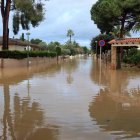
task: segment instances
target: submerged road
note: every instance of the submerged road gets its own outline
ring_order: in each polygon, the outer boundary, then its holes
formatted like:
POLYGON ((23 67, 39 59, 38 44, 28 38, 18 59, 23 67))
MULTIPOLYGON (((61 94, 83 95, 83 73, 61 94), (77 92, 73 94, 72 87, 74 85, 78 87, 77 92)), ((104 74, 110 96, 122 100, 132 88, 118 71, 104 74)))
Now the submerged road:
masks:
POLYGON ((102 63, 102 69, 100 70, 99 62, 94 61, 90 56, 89 58, 82 58, 69 60, 69 61, 62 64, 54 65, 46 69, 45 65, 26 68, 0 70, 0 122, 0 139, 4 140, 8 140, 12 139, 17 140, 110 140, 121 139, 140 140, 140 72, 136 70, 111 70, 107 64, 102 63))

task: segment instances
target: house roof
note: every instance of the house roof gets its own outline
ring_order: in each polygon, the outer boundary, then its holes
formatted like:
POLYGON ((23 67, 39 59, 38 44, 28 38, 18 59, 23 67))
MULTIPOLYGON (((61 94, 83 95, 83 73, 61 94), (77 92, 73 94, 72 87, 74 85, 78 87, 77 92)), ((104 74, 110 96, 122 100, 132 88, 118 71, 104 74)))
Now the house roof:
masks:
MULTIPOLYGON (((9 38, 9 45, 16 45, 27 46, 28 45, 27 42, 22 41, 18 39, 15 39, 9 38)), ((3 38, 1 36, 0 38, 0 45, 2 45, 2 42, 3 38)))
MULTIPOLYGON (((19 39, 17 39, 9 38, 9 45, 15 45, 26 46, 30 45, 32 48, 37 48, 41 49, 42 47, 36 44, 30 44, 32 43, 28 44, 28 42, 26 41, 22 41, 19 39)), ((0 38, 0 45, 2 45, 2 42, 3 38, 1 36, 0 38)))
POLYGON ((125 38, 123 39, 114 39, 108 42, 110 44, 117 44, 120 43, 118 44, 122 43, 121 44, 134 43, 139 43, 140 45, 140 38, 125 38))

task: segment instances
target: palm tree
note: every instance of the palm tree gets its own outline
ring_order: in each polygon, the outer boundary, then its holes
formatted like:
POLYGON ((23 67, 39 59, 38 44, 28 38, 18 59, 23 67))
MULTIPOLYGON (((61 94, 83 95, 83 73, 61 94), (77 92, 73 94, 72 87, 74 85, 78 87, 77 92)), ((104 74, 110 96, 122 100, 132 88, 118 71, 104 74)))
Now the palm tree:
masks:
POLYGON ((70 37, 70 42, 71 44, 71 39, 73 35, 74 37, 74 33, 73 30, 69 29, 67 32, 67 36, 70 37))

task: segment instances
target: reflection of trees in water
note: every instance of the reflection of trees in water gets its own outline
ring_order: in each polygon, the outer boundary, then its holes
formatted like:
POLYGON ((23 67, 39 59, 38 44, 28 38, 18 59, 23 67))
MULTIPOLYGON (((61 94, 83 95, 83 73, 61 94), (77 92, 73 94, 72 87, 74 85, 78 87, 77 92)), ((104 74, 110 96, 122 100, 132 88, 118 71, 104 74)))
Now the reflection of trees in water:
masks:
MULTIPOLYGON (((110 69, 109 64, 105 65, 107 64, 102 63, 101 70, 101 84, 105 86, 111 83, 115 83, 116 84, 115 82, 117 81, 117 83, 119 79, 123 81, 124 80, 126 79, 126 74, 122 72, 124 71, 115 71, 110 69), (113 78, 114 75, 115 77, 116 78, 112 79, 113 78), (114 80, 112 81, 110 80, 114 80), (120 78, 121 76, 121 79, 120 78)), ((100 62, 95 60, 94 60, 92 64, 91 73, 90 72, 91 76, 92 81, 93 81, 98 84, 99 83, 100 67, 100 62)))
MULTIPOLYGON (((140 72, 136 71, 122 70, 124 69, 120 70, 111 70, 109 65, 107 65, 103 63, 102 62, 101 77, 101 85, 106 86, 108 86, 112 92, 119 92, 119 93, 124 89, 125 89, 128 84, 129 80, 133 78, 138 78, 136 77, 140 76, 140 72)), ((99 62, 97 61, 93 61, 90 76, 91 74, 91 78, 94 83, 99 84, 100 67, 99 62)), ((137 82, 136 84, 138 84, 137 82)))
POLYGON ((73 72, 78 68, 78 64, 79 64, 77 60, 76 59, 72 59, 62 65, 62 68, 68 73, 72 73, 73 72))
MULTIPOLYGON (((29 97, 22 99, 16 94, 13 101, 14 105, 14 106, 11 104, 10 97, 9 85, 15 84, 20 82, 33 76, 33 75, 41 72, 43 76, 46 75, 52 76, 53 75, 57 72, 61 71, 61 69, 62 65, 65 70, 66 70, 70 77, 68 77, 68 81, 71 82, 73 81, 73 76, 72 78, 71 74, 77 67, 77 62, 72 60, 69 62, 67 62, 63 64, 57 64, 48 67, 48 66, 43 65, 37 66, 33 66, 28 68, 10 69, 1 70, 0 81, 4 86, 4 104, 3 125, 3 133, 1 137, 0 135, 0 139, 5 139, 3 140, 12 139, 19 139, 19 140, 23 139, 32 140, 30 139, 37 140, 39 139, 44 140, 48 139, 51 140, 55 140, 56 138, 56 133, 58 133, 57 128, 56 126, 50 126, 47 128, 39 128, 44 125, 43 118, 43 111, 39 109, 39 104, 36 102, 32 102, 29 97)), ((28 93, 29 91, 29 87, 28 87, 28 93)))
POLYGON ((92 63, 90 77, 91 75, 91 80, 95 82, 97 84, 101 83, 101 85, 105 85, 105 86, 109 84, 110 80, 110 71, 109 66, 103 63, 102 62, 101 71, 100 70, 100 61, 98 60, 99 61, 93 60, 92 63), (101 78, 100 77, 101 74, 101 78), (99 80, 101 79, 101 81, 99 80))
MULTIPOLYGON (((123 138, 129 138, 140 137, 139 133, 140 131, 140 109, 140 98, 132 98, 127 94, 122 94, 115 96, 106 88, 107 89, 101 90, 100 91, 100 95, 99 93, 89 107, 90 116, 96 120, 98 125, 104 130, 107 131, 112 131, 112 134, 119 135, 123 138)), ((139 90, 135 90, 137 94, 137 92, 139 90)))
POLYGON ((0 139, 6 140, 9 138, 14 140, 18 139, 20 140, 24 139, 31 140, 37 140, 39 139, 44 140, 47 138, 50 140, 54 140, 56 139, 54 133, 58 132, 54 129, 44 128, 40 128, 43 124, 43 112, 40 108, 39 110, 39 104, 36 102, 32 102, 31 103, 30 98, 27 97, 27 98, 23 100, 23 99, 21 100, 17 93, 14 98, 14 109, 12 113, 11 109, 12 109, 10 100, 9 85, 4 85, 4 106, 3 125, 3 133, 1 137, 0 135, 0 139))
MULTIPOLYGON (((140 118, 139 120, 140 112, 140 97, 139 99, 140 91, 139 86, 137 88, 131 88, 127 89, 128 84, 130 79, 135 78, 140 75, 138 71, 118 70, 111 70, 107 65, 103 64, 102 63, 101 80, 101 84, 105 86, 106 86, 106 88, 100 90, 98 95, 92 103, 89 108, 89 110, 91 117, 95 118, 97 122, 97 126, 98 125, 102 128, 107 131, 117 131, 113 134, 119 135, 123 138, 135 137, 140 136, 139 134, 140 130, 140 118)), ((98 84, 99 82, 99 77, 100 71, 99 64, 100 63, 95 61, 92 66, 91 73, 91 78, 94 82, 98 84)), ((136 83, 135 87, 136 87, 137 84, 139 85, 139 83, 137 83, 136 83)))
POLYGON ((61 69, 61 64, 53 64, 49 66, 44 65, 34 66, 32 66, 28 68, 24 67, 25 68, 9 69, 0 70, 0 83, 5 84, 9 84, 9 85, 18 83, 22 81, 32 77, 36 74, 38 73, 42 73, 42 75, 47 75, 51 76, 55 74, 55 73, 60 71, 61 69))
POLYGON ((67 82, 68 84, 72 84, 73 80, 74 80, 70 72, 69 75, 67 77, 67 82))
POLYGON ((62 68, 69 74, 68 77, 68 83, 69 81, 72 82, 73 80, 73 78, 71 74, 74 70, 75 71, 78 65, 78 62, 76 60, 72 59, 73 60, 68 60, 68 62, 64 63, 56 64, 48 65, 50 66, 43 64, 42 66, 41 63, 38 67, 38 65, 29 67, 30 68, 22 67, 24 68, 10 69, 1 69, 0 72, 0 83, 5 84, 9 84, 9 85, 18 83, 29 78, 33 77, 35 74, 40 73, 42 74, 40 75, 47 76, 52 76, 57 73, 61 71, 61 67, 62 68))
POLYGON ((73 60, 70 60, 63 65, 62 66, 62 67, 66 72, 68 74, 66 80, 67 78, 67 83, 70 84, 72 83, 74 79, 72 75, 72 74, 78 67, 78 63, 75 59, 71 59, 73 60))
POLYGON ((14 99, 14 104, 15 102, 14 106, 15 112, 15 120, 16 120, 14 124, 15 131, 17 136, 17 139, 24 139, 29 135, 32 130, 34 130, 35 127, 38 127, 42 125, 43 123, 43 112, 39 110, 38 105, 39 104, 35 102, 31 103, 30 104, 30 100, 28 98, 23 100, 21 103, 20 100, 18 96, 16 95, 14 99))
POLYGON ((15 140, 15 137, 13 125, 11 114, 10 105, 10 100, 9 89, 9 85, 5 85, 4 88, 4 101, 5 105, 4 103, 4 108, 3 123, 3 136, 0 137, 2 139, 6 140, 7 139, 8 131, 9 129, 10 133, 10 134, 13 140, 15 140))

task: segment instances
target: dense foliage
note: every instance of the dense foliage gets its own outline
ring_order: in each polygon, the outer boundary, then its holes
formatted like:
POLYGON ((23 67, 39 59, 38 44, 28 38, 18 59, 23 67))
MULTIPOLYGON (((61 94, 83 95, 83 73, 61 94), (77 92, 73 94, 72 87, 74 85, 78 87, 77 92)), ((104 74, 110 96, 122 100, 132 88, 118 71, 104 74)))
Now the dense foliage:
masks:
POLYGON ((33 44, 38 44, 42 42, 42 40, 38 39, 32 39, 29 41, 33 44))
POLYGON ((56 57, 56 53, 55 52, 41 51, 28 51, 30 52, 26 51, 0 51, 0 58, 6 58, 19 59, 23 59, 29 57, 27 56, 32 57, 56 57))
POLYGON ((135 64, 136 65, 140 63, 140 50, 137 50, 136 48, 132 48, 130 49, 125 52, 124 61, 126 63, 131 64, 135 64))
POLYGON ((138 26, 140 22, 140 1, 138 0, 99 0, 92 6, 91 11, 91 18, 97 26, 100 29, 101 33, 107 33, 112 32, 115 27, 119 25, 120 27, 119 37, 122 38, 126 32, 130 31, 133 27, 138 27, 138 26))
POLYGON ((59 55, 71 55, 82 54, 86 54, 90 53, 90 50, 85 46, 81 46, 75 41, 68 41, 64 44, 60 44, 62 43, 56 41, 48 43, 48 44, 45 42, 39 39, 31 39, 31 43, 37 44, 41 46, 44 50, 46 50, 50 52, 55 52, 59 55))
POLYGON ((40 2, 42 1, 30 0, 26 0, 22 1, 18 0, 14 0, 12 1, 13 3, 15 12, 13 18, 13 30, 14 34, 17 34, 19 30, 20 26, 19 26, 20 24, 22 28, 26 30, 29 30, 30 26, 30 24, 34 27, 38 26, 40 22, 41 21, 42 21, 44 17, 42 16, 44 16, 43 3, 40 2))

